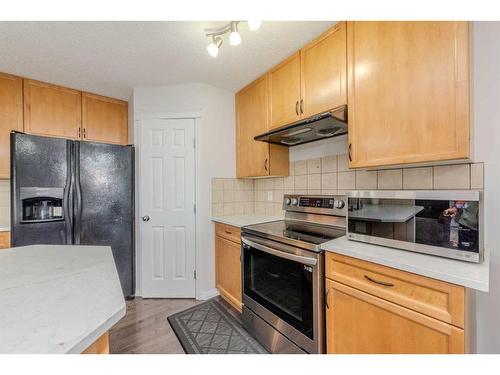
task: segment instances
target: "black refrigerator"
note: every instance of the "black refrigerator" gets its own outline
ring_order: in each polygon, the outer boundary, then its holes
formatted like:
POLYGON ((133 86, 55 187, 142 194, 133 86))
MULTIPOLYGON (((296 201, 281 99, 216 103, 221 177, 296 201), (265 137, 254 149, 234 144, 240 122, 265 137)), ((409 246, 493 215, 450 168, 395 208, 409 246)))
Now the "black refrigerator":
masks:
POLYGON ((135 294, 134 250, 134 146, 124 146, 28 135, 23 133, 13 132, 11 138, 11 205, 12 247, 37 244, 98 245, 111 246, 124 296, 130 298, 135 294))

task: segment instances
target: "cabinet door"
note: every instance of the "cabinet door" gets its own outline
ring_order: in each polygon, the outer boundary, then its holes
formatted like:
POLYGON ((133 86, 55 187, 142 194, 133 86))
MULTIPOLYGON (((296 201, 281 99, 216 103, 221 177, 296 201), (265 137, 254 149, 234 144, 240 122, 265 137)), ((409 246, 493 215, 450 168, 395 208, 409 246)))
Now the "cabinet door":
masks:
POLYGON ((464 330, 413 311, 337 282, 326 279, 327 301, 326 319, 327 329, 327 353, 360 354, 456 354, 465 353, 464 330))
POLYGON ((128 106, 127 102, 91 94, 87 93, 83 93, 82 98, 82 117, 83 139, 91 141, 120 144, 127 145, 128 133, 128 106))
POLYGON ((10 232, 0 232, 0 249, 3 249, 10 248, 10 242, 11 244, 10 237, 10 232))
POLYGON ((346 40, 346 22, 339 22, 335 27, 319 37, 301 50, 301 92, 302 100, 300 108, 304 118, 347 104, 347 75, 346 40))
POLYGON ((241 270, 240 256, 241 252, 240 244, 225 239, 219 236, 216 236, 216 244, 215 248, 216 254, 216 286, 223 297, 237 309, 241 311, 242 303, 241 270))
POLYGON ((74 90, 45 83, 31 80, 24 80, 24 111, 25 131, 31 134, 71 138, 79 138, 81 123, 81 92, 74 90))
POLYGON ((347 26, 349 133, 351 167, 365 167, 469 158, 469 69, 468 22, 349 22, 347 26))
POLYGON ((10 178, 10 133, 12 130, 23 131, 23 118, 22 79, 11 75, 0 73, 0 178, 10 178))
POLYGON ((300 52, 298 52, 271 70, 269 74, 269 84, 271 99, 271 124, 270 128, 274 128, 291 123, 300 119, 300 52))
POLYGON ((255 141, 254 136, 268 131, 268 95, 267 74, 252 83, 236 94, 237 140, 237 177, 246 177, 265 176, 269 175, 269 144, 263 142, 255 141))

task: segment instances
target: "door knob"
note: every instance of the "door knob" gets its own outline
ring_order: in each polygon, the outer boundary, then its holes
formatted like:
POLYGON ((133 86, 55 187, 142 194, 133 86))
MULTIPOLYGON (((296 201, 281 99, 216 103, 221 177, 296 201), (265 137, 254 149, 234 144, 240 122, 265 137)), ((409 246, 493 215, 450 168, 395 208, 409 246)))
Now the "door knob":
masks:
POLYGON ((147 215, 146 215, 142 217, 142 219, 145 223, 146 222, 150 220, 150 217, 147 215))

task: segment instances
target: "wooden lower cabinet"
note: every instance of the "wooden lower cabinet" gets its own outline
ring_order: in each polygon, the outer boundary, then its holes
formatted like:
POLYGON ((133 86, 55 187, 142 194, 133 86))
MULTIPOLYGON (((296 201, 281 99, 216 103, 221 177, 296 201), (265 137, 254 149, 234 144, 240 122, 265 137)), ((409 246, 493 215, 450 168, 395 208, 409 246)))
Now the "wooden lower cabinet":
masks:
POLYGON ((327 252, 325 258, 325 294, 327 353, 348 354, 460 354, 466 352, 465 291, 463 287, 422 276, 346 256, 327 252))
POLYGON ((6 231, 7 232, 0 232, 0 249, 3 249, 10 248, 10 232, 6 231))
POLYGON ((109 331, 107 331, 101 336, 92 344, 86 349, 81 353, 83 354, 109 354, 109 331))
POLYGON ((421 314, 348 286, 326 279, 326 286, 328 293, 328 306, 326 315, 327 333, 327 352, 342 354, 456 354, 464 353, 465 347, 464 330, 421 314))
POLYGON ((231 232, 228 236, 221 236, 221 224, 216 224, 215 256, 216 272, 216 286, 221 296, 236 309, 241 312, 242 306, 241 266, 241 262, 240 258, 241 252, 241 245, 239 241, 235 243, 233 235, 237 232, 239 235, 239 228, 223 225, 225 231, 229 228, 233 228, 231 232))

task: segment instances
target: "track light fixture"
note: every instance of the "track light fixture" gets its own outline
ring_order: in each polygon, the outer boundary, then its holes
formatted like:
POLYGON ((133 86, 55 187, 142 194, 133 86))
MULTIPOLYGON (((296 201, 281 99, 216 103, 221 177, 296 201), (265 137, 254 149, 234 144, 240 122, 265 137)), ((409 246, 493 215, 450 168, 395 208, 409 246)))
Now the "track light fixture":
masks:
POLYGON ((238 23, 236 22, 231 22, 231 30, 229 38, 230 44, 234 46, 241 44, 241 37, 238 31, 238 26, 237 28, 238 23))
POLYGON ((212 40, 210 44, 207 46, 207 50, 210 55, 215 58, 216 57, 217 57, 219 50, 223 42, 223 39, 219 36, 212 36, 212 40))
MULTIPOLYGON (((222 27, 214 29, 205 29, 206 36, 212 39, 207 47, 207 51, 211 56, 215 58, 218 54, 221 46, 223 42, 223 36, 229 32, 229 45, 236 46, 240 44, 242 40, 240 34, 238 30, 238 26, 241 21, 231 21, 226 25, 222 27)), ((262 22, 255 20, 247 21, 249 29, 252 31, 258 30, 262 22)))

